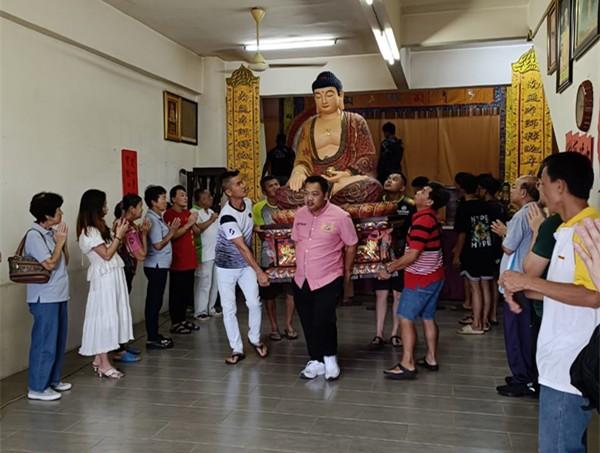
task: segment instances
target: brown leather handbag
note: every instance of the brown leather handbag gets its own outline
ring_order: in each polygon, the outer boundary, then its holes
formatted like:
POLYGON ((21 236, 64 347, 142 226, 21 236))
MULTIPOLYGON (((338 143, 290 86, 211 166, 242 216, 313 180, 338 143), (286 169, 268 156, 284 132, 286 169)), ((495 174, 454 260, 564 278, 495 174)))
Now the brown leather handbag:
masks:
MULTIPOLYGON (((9 276, 10 280, 16 283, 35 284, 43 284, 48 282, 50 278, 51 272, 43 267, 35 258, 23 255, 26 238, 28 233, 35 230, 31 229, 26 232, 17 249, 14 256, 8 258, 9 268, 9 276)), ((47 247, 47 244, 41 232, 36 231, 42 238, 47 247)))

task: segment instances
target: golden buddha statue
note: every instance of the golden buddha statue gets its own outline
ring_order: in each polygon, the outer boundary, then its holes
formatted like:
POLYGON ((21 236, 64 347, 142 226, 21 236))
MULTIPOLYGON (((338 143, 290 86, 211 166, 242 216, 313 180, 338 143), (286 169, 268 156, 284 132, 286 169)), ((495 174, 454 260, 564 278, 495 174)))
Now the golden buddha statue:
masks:
POLYGON ((378 201, 383 191, 381 184, 375 179, 377 155, 367 123, 360 114, 343 111, 343 91, 341 82, 332 72, 322 72, 312 84, 317 113, 302 125, 297 146, 294 167, 287 185, 281 188, 277 194, 278 206, 285 209, 301 206, 305 201, 301 192, 303 183, 307 177, 314 174, 321 175, 331 183, 331 201, 337 205, 378 201))

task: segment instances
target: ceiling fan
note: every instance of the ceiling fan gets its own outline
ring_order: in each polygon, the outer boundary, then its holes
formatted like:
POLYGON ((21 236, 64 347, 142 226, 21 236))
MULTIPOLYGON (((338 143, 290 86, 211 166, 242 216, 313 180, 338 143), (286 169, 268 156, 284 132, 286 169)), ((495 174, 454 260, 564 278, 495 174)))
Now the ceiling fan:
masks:
POLYGON ((248 68, 255 72, 262 72, 270 68, 280 68, 303 67, 322 67, 326 65, 326 62, 304 63, 292 63, 270 64, 264 58, 260 51, 260 25, 266 13, 265 8, 253 7, 250 12, 256 24, 256 51, 252 57, 248 61, 248 68))

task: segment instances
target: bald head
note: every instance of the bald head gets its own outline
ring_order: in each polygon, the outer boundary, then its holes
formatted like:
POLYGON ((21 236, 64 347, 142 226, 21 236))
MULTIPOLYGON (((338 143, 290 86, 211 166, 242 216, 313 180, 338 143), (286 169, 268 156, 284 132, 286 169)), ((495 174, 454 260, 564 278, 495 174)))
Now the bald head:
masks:
POLYGON ((520 206, 532 201, 539 201, 539 192, 537 186, 538 178, 531 175, 525 175, 518 178, 513 185, 511 189, 511 202, 520 206))

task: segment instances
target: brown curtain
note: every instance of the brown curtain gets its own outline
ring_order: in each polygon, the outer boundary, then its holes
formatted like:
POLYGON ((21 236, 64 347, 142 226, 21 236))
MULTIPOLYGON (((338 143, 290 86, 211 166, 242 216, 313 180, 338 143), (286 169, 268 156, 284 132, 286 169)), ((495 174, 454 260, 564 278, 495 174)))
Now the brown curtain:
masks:
POLYGON ((499 129, 500 125, 499 116, 471 116, 467 117, 452 117, 413 119, 367 119, 377 150, 383 137, 380 129, 384 123, 389 121, 396 125, 396 134, 404 143, 404 161, 402 166, 409 180, 421 175, 448 185, 453 184, 454 175, 461 170, 476 174, 489 172, 498 177, 500 144, 499 129))

